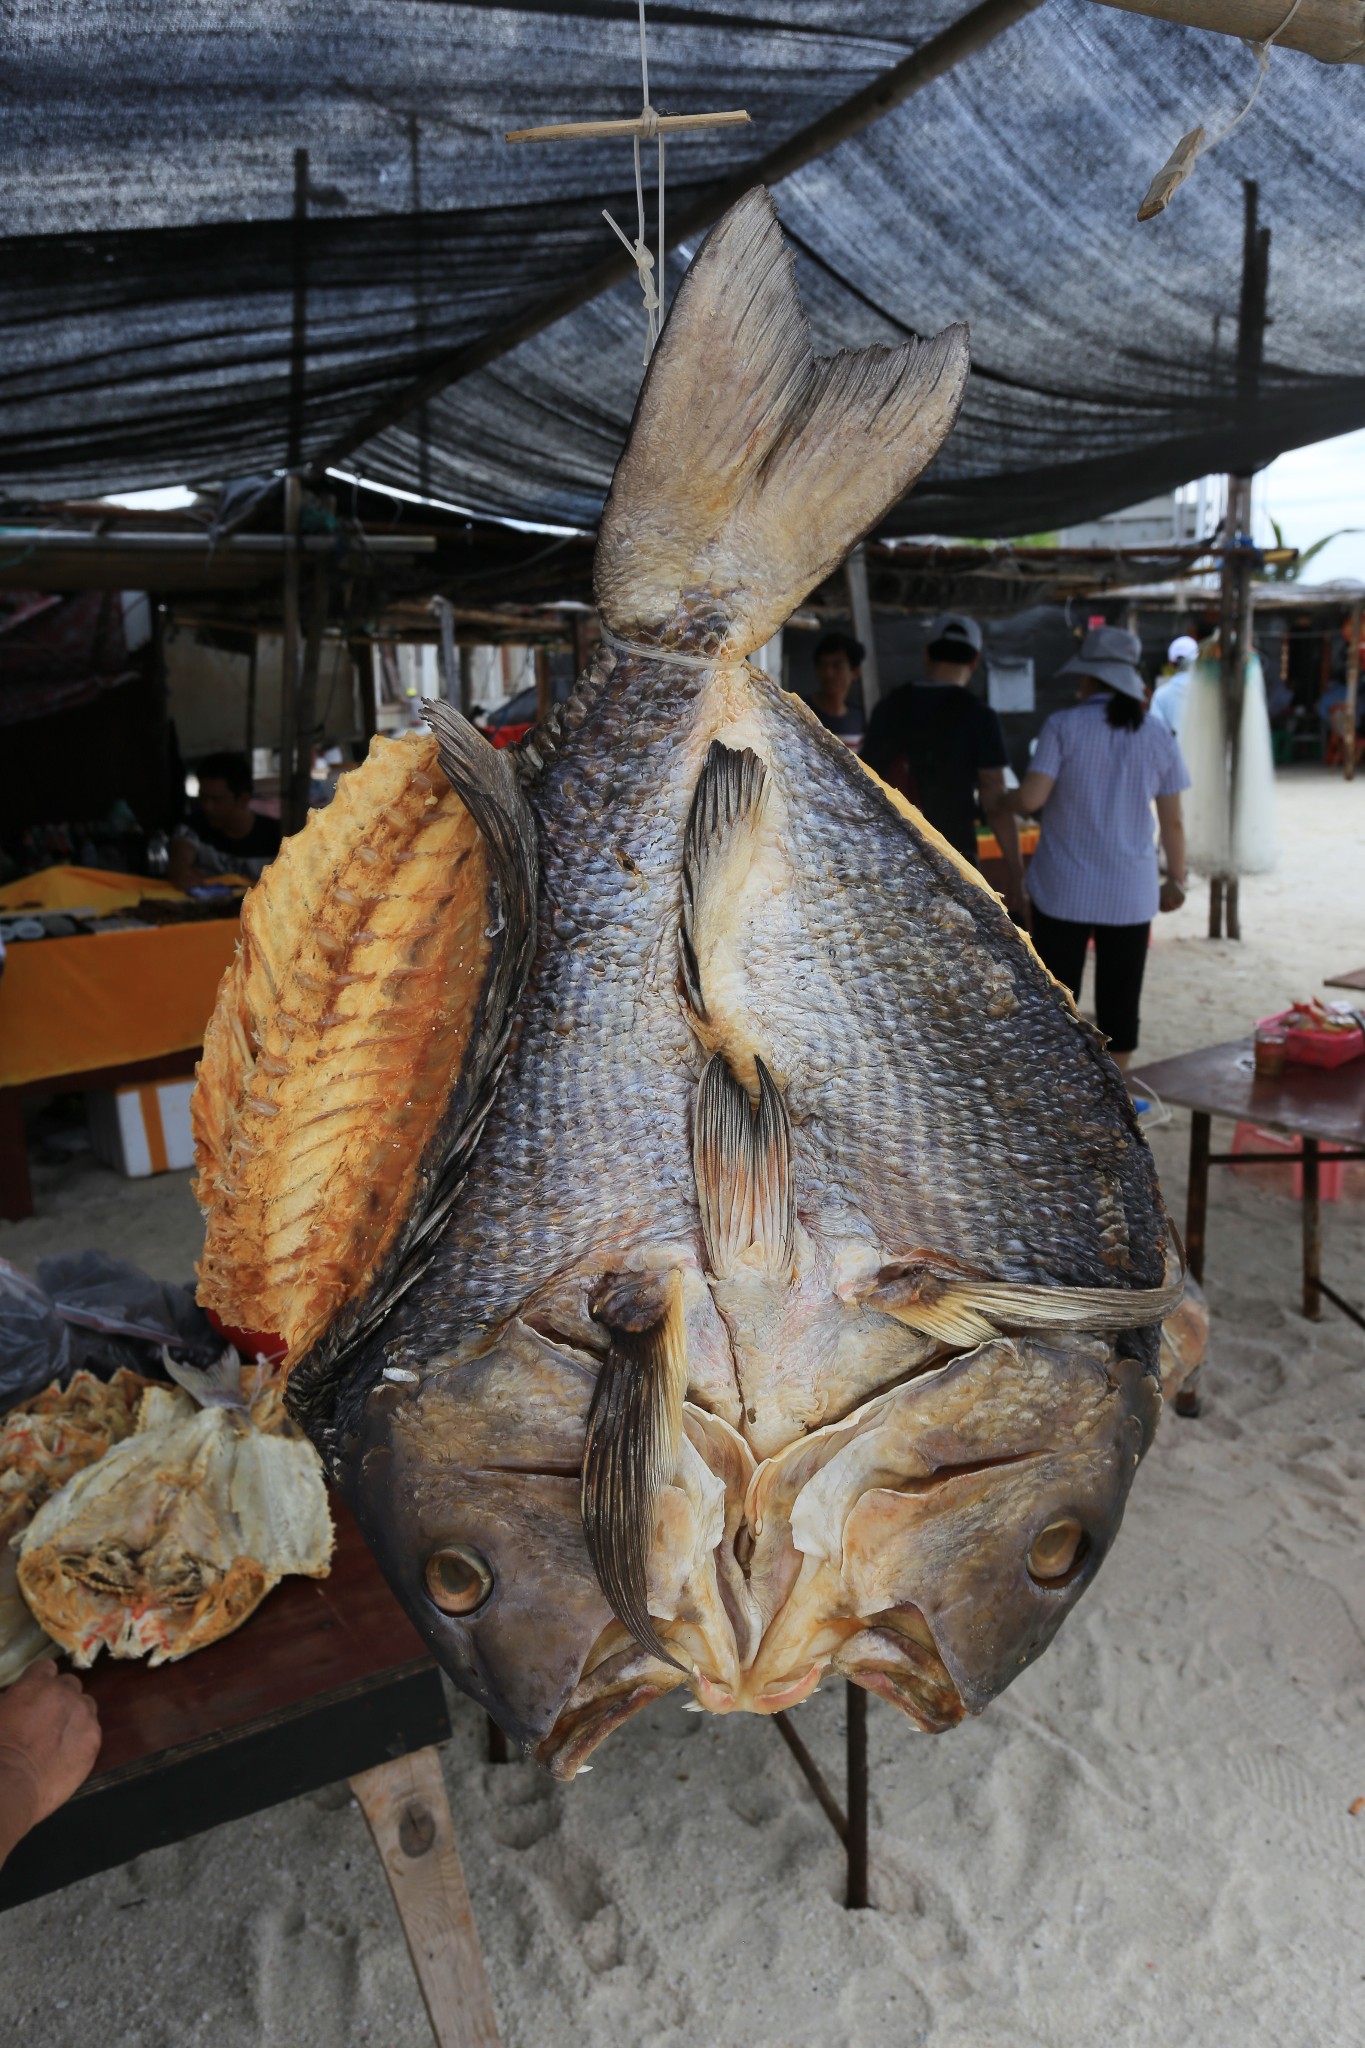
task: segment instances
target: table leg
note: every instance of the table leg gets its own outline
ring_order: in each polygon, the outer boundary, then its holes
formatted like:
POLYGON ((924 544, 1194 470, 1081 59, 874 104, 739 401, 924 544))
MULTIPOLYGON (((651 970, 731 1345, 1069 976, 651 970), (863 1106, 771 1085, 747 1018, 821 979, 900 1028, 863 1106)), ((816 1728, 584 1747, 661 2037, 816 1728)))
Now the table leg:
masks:
POLYGON ((23 1118, 22 1095, 18 1088, 0 1088, 0 1219, 18 1221, 33 1214, 33 1201, 23 1118))
POLYGON ((847 1807, 847 1873, 846 1908, 860 1909, 869 1907, 868 1819, 867 1690, 846 1679, 847 1807))
POLYGON ((477 1931, 457 1847, 437 1749, 427 1747, 354 1777, 349 1782, 366 1818, 392 1892, 437 2048, 500 2048, 500 2037, 477 1931))
POLYGON ((490 1715, 486 1715, 487 1751, 488 1761, 492 1764, 504 1764, 511 1760, 510 1749, 507 1736, 496 1721, 490 1715))
POLYGON ((1320 1279, 1321 1245, 1320 1180, 1319 1141, 1305 1136, 1302 1141, 1303 1312, 1310 1320, 1320 1320, 1322 1315, 1320 1279))

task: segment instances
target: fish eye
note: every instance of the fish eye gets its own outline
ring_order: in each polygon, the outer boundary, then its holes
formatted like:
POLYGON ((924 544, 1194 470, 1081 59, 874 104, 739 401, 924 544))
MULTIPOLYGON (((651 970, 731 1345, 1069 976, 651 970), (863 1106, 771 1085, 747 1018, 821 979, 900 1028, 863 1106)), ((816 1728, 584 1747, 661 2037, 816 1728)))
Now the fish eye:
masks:
POLYGON ((1089 1547, 1087 1536, 1080 1522, 1072 1516, 1049 1524, 1035 1538, 1028 1554, 1027 1567, 1030 1575, 1036 1582, 1053 1585, 1072 1576, 1084 1559, 1089 1547))
POLYGON ((474 1614, 485 1602, 493 1591, 493 1574, 483 1557, 473 1549, 458 1545, 450 1545, 433 1553, 426 1562, 424 1576, 427 1593, 436 1607, 446 1614, 464 1616, 474 1614))

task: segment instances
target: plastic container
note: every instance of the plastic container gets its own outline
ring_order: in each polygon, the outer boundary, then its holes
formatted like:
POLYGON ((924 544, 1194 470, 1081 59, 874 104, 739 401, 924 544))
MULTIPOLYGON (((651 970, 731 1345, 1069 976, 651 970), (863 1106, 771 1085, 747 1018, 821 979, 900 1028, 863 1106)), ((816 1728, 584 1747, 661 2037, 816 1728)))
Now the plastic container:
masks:
MULTIPOLYGON (((1233 1154, 1275 1152, 1283 1155, 1283 1167, 1292 1169, 1292 1191, 1295 1201, 1301 1200, 1303 1191, 1302 1142, 1300 1137, 1270 1130, 1247 1123, 1237 1123, 1232 1148, 1233 1154)), ((1345 1162, 1326 1160, 1319 1163, 1319 1200, 1324 1203, 1338 1202, 1343 1198, 1345 1162)), ((1282 1168, 1278 1163, 1252 1162, 1242 1166, 1234 1161, 1233 1170, 1255 1178, 1268 1191, 1283 1189, 1282 1168)))
POLYGON ((1365 1035, 1357 1025, 1342 1031, 1320 1031, 1291 1028, 1288 1021, 1293 1012, 1287 1011, 1257 1021, 1256 1032, 1284 1029, 1285 1035, 1285 1057, 1288 1064, 1306 1065, 1327 1068, 1339 1067, 1365 1054, 1365 1035))

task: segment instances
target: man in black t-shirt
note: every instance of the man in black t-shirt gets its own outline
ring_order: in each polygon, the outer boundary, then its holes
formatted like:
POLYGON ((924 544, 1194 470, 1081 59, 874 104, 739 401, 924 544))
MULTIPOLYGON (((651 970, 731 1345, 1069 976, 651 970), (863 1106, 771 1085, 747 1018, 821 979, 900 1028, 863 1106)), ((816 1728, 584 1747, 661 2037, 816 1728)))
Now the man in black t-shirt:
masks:
POLYGON ((861 710, 850 707, 848 701, 851 692, 860 682, 865 649, 853 635, 835 630, 821 636, 814 649, 816 687, 810 705, 824 726, 856 751, 863 737, 864 721, 861 710))
POLYGON ((1015 814, 1007 802, 1004 774, 1007 756, 998 713, 969 694, 967 685, 981 653, 982 637, 978 622, 963 615, 942 614, 930 626, 925 658, 925 682, 900 687, 875 706, 861 751, 862 760, 903 793, 965 858, 978 864, 976 832, 978 805, 995 833, 1006 868, 1005 901, 1013 916, 1022 921, 1028 916, 1015 814))
POLYGON ((245 755, 226 752, 207 757, 199 764, 199 798, 188 825, 179 828, 172 842, 169 876, 182 889, 217 872, 238 872, 254 879, 279 851, 282 834, 279 822, 256 812, 250 802, 254 782, 245 755))

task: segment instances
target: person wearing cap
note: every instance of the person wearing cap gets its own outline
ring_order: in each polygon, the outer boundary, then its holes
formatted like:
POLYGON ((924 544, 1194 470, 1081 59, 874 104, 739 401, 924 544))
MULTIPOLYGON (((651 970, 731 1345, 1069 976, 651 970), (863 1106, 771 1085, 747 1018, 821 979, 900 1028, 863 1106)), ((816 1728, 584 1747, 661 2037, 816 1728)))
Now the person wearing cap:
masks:
POLYGON ((1199 655, 1198 642, 1190 635, 1179 635, 1170 644, 1167 657, 1172 672, 1157 684, 1150 707, 1153 715, 1160 719, 1179 742, 1193 666, 1199 655))
POLYGON ((1020 812, 1042 814, 1041 840, 1028 874, 1033 944, 1048 969, 1079 1000, 1088 944, 1095 940, 1095 1019, 1118 1066, 1125 1067, 1138 1044, 1140 999, 1152 920, 1157 912, 1177 909, 1185 895, 1185 844, 1180 792, 1191 784, 1176 738, 1161 720, 1147 715, 1138 636, 1111 625, 1090 629, 1079 651, 1058 673, 1078 677, 1078 704, 1049 716, 1042 728, 1028 772, 1013 797, 1020 812), (1160 881, 1152 820, 1152 803, 1169 874, 1160 881))
POLYGON ((821 636, 814 649, 816 688, 810 705, 824 726, 856 751, 863 739, 864 717, 861 708, 850 707, 848 700, 855 685, 860 685, 865 648, 852 634, 833 630, 821 636))
POLYGON ((1028 914, 1015 813, 1005 786, 1006 749, 999 715, 966 688, 982 650, 982 632, 976 620, 961 614, 941 614, 931 624, 925 646, 925 682, 903 686, 888 694, 875 706, 861 751, 862 760, 915 804, 930 824, 968 860, 979 866, 976 832, 978 807, 995 833, 1006 869, 1005 902, 1012 915, 1024 922, 1028 914))

